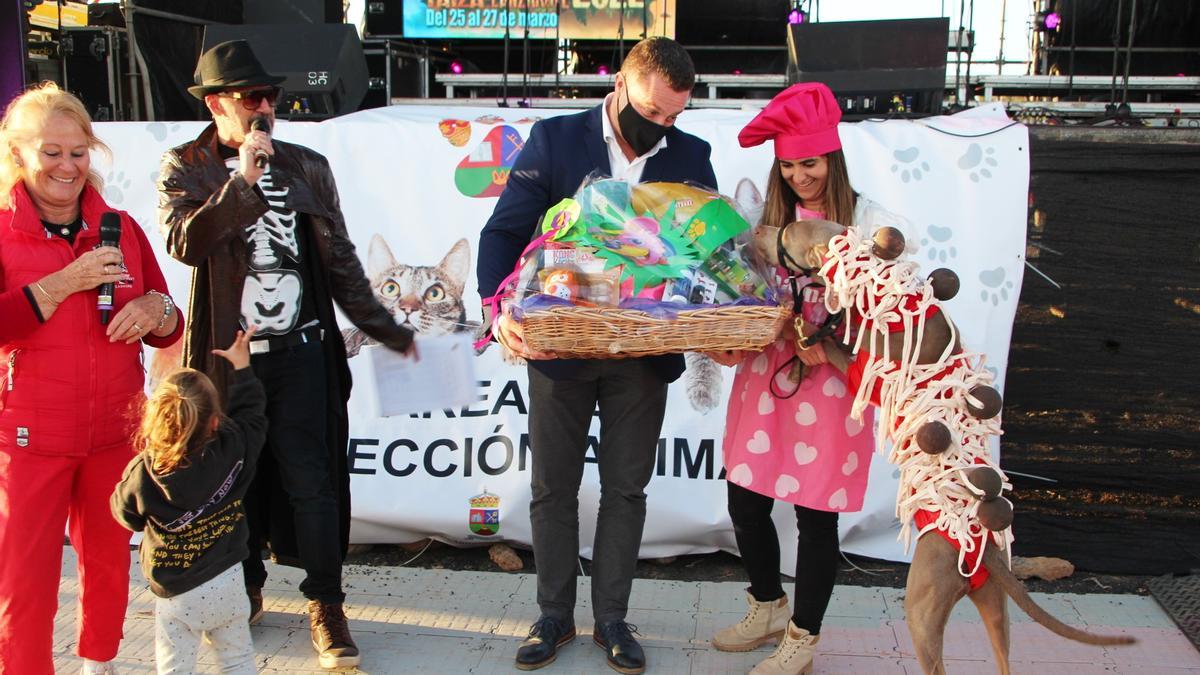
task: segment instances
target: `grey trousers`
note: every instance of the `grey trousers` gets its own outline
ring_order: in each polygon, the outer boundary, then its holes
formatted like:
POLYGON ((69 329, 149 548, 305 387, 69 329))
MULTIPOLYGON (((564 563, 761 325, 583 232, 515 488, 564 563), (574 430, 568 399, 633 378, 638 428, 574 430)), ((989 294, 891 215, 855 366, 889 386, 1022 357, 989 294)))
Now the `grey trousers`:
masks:
POLYGON ((529 427, 532 464, 530 518, 538 584, 537 599, 542 614, 573 624, 579 551, 578 497, 593 412, 599 408, 600 430, 597 457, 601 492, 593 550, 592 579, 593 616, 598 623, 625 619, 646 513, 645 489, 652 475, 666 405, 667 385, 645 362, 634 360, 589 360, 569 379, 552 379, 530 367, 529 372, 529 427))

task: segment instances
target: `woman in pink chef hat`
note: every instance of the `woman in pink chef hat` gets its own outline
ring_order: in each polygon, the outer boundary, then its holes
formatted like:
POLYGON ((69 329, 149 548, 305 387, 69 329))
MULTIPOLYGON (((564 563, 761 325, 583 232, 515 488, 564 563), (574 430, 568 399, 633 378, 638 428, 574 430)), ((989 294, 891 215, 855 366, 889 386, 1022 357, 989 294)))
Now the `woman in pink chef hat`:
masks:
MULTIPOLYGON (((822 342, 797 351, 790 321, 783 336, 761 352, 727 352, 709 355, 720 363, 737 367, 727 414, 723 450, 728 490, 728 507, 741 557, 750 580, 747 615, 738 623, 719 631, 711 642, 722 651, 746 651, 778 639, 777 650, 752 670, 752 674, 810 673, 823 617, 834 587, 839 558, 838 513, 859 511, 862 507, 874 440, 870 429, 850 418, 851 400, 844 375, 828 362, 822 342), (779 542, 770 514, 777 499, 794 505, 798 528, 795 608, 790 607, 781 583, 779 542), (804 364, 804 377, 797 386, 786 377, 794 357, 804 364)), ((837 128, 842 113, 830 89, 821 83, 800 83, 780 92, 738 135, 743 148, 773 141, 775 156, 771 166, 761 226, 782 226, 794 220, 818 218, 867 228, 897 219, 852 190, 837 128)), ((824 288, 807 277, 799 277, 800 307, 808 327, 825 321, 824 288)))

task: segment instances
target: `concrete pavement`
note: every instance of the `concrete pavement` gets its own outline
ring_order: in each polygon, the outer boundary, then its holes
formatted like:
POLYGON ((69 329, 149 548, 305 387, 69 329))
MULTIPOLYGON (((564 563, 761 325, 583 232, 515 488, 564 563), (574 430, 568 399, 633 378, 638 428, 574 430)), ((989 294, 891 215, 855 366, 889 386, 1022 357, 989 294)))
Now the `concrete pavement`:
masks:
MULTIPOLYGON (((344 578, 350 624, 364 657, 360 672, 373 674, 412 673, 515 673, 511 658, 537 613, 533 575, 347 565, 344 578)), ((1032 622, 1013 605, 1012 663, 1013 673, 1168 675, 1200 674, 1200 654, 1151 597, 1131 595, 1033 594, 1037 601, 1064 621, 1100 632, 1135 634, 1140 643, 1127 647, 1095 647, 1066 641, 1032 622)), ((745 609, 743 583, 685 582, 636 579, 628 619, 638 627, 653 675, 744 673, 769 654, 772 646, 744 654, 721 653, 707 643, 716 629, 740 619, 745 609)), ((815 673, 920 673, 903 616, 903 589, 838 585, 827 613, 815 673)), ((309 639, 303 597, 297 590, 302 571, 268 564, 270 578, 265 593, 266 616, 252 629, 260 669, 266 673, 320 673, 309 639)), ((154 673, 153 596, 140 575, 135 551, 131 555, 130 604, 126 615, 125 639, 116 662, 120 673, 154 673)), ((946 641, 947 668, 950 675, 996 673, 986 634, 972 603, 964 601, 954 610, 946 641)), ((541 672, 550 675, 610 674, 602 651, 592 643, 588 578, 580 581, 576 620, 580 635, 560 652, 558 660, 541 672)), ((73 550, 66 546, 55 631, 55 666, 58 673, 78 673, 81 662, 74 654, 77 583, 73 550)), ((201 672, 216 672, 210 654, 203 651, 201 672)))

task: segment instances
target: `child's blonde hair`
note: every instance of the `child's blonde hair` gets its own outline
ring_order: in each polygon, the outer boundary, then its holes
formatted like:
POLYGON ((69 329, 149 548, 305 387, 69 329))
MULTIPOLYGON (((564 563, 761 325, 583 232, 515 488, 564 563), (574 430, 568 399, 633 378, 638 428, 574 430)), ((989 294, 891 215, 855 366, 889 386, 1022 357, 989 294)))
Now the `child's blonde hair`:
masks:
POLYGON ((210 379, 202 372, 189 368, 182 368, 164 378, 145 405, 140 426, 135 436, 135 448, 151 455, 153 472, 161 475, 189 465, 190 456, 209 441, 213 433, 212 419, 221 417, 219 397, 210 379))

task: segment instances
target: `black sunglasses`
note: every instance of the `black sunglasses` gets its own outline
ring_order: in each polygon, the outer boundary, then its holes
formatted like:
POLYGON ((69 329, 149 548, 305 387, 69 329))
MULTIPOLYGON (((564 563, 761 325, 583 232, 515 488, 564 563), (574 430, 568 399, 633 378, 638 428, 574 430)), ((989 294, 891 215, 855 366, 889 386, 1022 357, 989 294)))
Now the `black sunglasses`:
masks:
POLYGON ((273 108, 277 101, 282 94, 282 89, 276 86, 272 88, 230 92, 222 94, 236 100, 240 100, 243 106, 248 110, 257 110, 265 99, 273 108))

